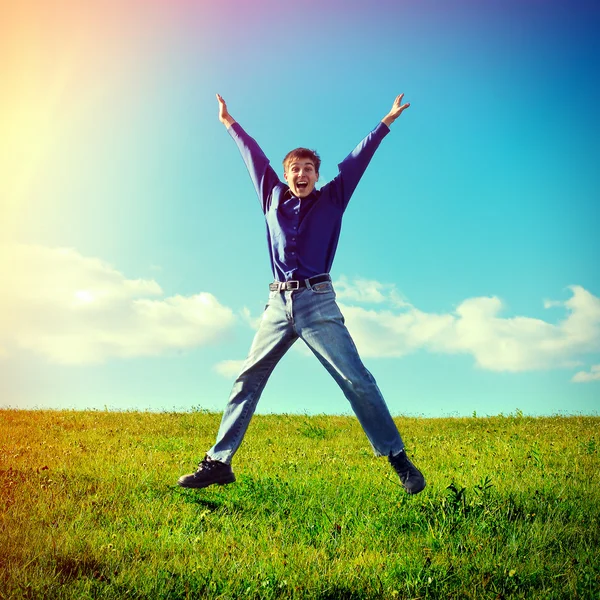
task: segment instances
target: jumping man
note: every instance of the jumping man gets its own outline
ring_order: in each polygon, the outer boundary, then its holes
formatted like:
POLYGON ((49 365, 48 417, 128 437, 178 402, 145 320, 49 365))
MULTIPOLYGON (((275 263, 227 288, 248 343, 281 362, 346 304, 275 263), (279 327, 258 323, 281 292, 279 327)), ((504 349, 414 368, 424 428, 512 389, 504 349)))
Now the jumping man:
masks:
POLYGON ((376 456, 386 456, 409 494, 419 493, 426 485, 424 477, 406 455, 403 442, 375 380, 363 364, 341 314, 329 274, 338 242, 343 214, 355 189, 380 143, 390 131, 390 126, 410 104, 402 104, 403 94, 397 96, 390 111, 382 120, 339 165, 338 175, 319 190, 314 189, 319 177, 320 159, 315 151, 300 147, 288 152, 283 162, 285 183, 281 181, 258 145, 231 116, 222 97, 217 94, 219 117, 238 146, 254 184, 266 221, 270 257, 274 280, 269 286, 269 299, 247 358, 235 382, 219 428, 216 441, 194 473, 182 476, 178 482, 182 487, 203 488, 213 484, 226 484, 236 481, 230 464, 242 441, 268 378, 278 362, 299 337, 303 340, 339 385, 352 407, 370 442, 376 456))

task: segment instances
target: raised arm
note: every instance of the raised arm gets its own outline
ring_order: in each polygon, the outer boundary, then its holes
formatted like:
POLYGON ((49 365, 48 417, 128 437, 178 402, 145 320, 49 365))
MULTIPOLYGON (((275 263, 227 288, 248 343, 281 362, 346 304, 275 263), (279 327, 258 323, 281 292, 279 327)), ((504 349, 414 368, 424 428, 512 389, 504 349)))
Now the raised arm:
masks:
POLYGON ((229 114, 226 103, 218 93, 217 98, 219 105, 219 119, 226 127, 229 133, 236 143, 249 172, 263 210, 266 214, 270 202, 273 189, 280 181, 274 169, 270 166, 270 162, 255 140, 245 132, 243 128, 229 114))
POLYGON ((333 202, 345 209, 353 193, 379 145, 383 139, 390 131, 389 127, 409 105, 409 103, 402 104, 404 94, 400 94, 394 101, 391 109, 374 130, 369 133, 339 165, 339 173, 328 185, 332 185, 331 196, 333 202))

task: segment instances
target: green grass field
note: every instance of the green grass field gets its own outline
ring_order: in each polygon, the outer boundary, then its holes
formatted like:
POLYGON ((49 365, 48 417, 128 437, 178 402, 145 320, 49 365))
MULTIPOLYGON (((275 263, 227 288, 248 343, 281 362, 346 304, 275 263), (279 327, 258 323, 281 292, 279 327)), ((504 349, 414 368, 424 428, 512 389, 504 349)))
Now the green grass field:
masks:
POLYGON ((193 470, 216 434, 221 415, 206 413, 140 413, 0 410, 0 599, 11 598, 266 598, 347 599, 414 598, 600 598, 600 417, 529 418, 519 414, 486 418, 396 418, 410 454, 428 479, 428 487, 419 496, 407 496, 386 460, 374 458, 360 426, 352 417, 279 415, 256 416, 233 464, 238 480, 235 484, 198 491, 178 488, 177 477, 193 470))

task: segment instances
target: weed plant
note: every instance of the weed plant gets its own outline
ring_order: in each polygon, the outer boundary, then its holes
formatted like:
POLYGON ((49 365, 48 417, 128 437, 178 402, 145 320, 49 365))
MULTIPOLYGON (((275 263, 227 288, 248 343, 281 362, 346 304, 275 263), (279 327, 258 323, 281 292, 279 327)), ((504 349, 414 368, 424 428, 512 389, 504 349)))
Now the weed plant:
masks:
POLYGON ((598 432, 599 417, 530 418, 520 414, 487 418, 396 418, 412 458, 427 476, 428 486, 419 496, 407 496, 386 460, 374 458, 361 428, 352 416, 256 415, 233 465, 239 481, 228 486, 196 490, 178 488, 177 477, 192 470, 216 435, 221 415, 198 411, 187 413, 140 413, 0 410, 0 598, 121 599, 245 598, 346 599, 463 598, 600 598, 600 504, 598 432))

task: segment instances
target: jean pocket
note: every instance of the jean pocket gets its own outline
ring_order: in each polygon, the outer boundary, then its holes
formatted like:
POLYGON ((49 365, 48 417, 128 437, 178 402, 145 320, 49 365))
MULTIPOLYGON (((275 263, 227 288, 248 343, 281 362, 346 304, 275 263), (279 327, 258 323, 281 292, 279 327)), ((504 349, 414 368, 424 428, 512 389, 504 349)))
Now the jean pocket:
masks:
POLYGON ((314 293, 321 294, 329 293, 334 291, 333 287, 331 282, 327 281, 328 282, 324 282, 316 284, 311 286, 311 288, 314 293))

